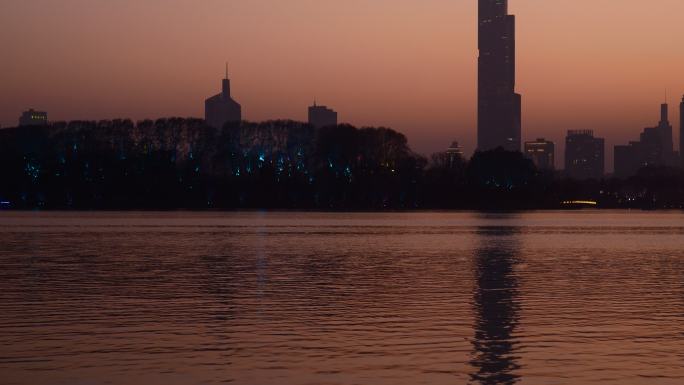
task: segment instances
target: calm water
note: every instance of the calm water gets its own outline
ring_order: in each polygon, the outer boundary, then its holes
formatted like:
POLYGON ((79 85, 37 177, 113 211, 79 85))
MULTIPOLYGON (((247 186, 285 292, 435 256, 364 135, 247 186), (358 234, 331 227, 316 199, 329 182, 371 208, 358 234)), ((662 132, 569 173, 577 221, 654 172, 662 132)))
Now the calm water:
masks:
POLYGON ((330 385, 473 384, 684 384, 684 215, 680 213, 582 212, 504 214, 450 214, 144 213, 0 213, 0 384, 89 384, 154 385, 179 384, 330 385))

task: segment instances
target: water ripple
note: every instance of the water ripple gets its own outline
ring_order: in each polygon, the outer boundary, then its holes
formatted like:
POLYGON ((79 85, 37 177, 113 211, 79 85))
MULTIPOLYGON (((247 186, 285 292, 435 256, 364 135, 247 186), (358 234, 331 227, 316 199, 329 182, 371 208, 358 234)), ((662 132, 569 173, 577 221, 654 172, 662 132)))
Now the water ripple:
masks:
POLYGON ((448 213, 383 214, 251 213, 0 213, 0 372, 3 384, 302 384, 350 385, 455 384, 684 384, 684 215, 678 213, 589 212, 492 214, 448 213))

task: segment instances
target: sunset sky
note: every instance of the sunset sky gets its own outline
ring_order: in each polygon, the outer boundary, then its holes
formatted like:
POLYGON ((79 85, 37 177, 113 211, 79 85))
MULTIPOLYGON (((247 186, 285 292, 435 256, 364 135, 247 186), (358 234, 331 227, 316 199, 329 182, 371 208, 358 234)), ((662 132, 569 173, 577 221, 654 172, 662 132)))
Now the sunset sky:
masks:
MULTIPOLYGON (((175 116, 203 116, 203 99, 219 91, 225 61, 229 61, 234 96, 242 105, 246 120, 285 118, 305 120, 307 106, 315 99, 339 111, 341 120, 358 126, 385 125, 406 133, 413 149, 425 154, 446 148, 452 140, 460 140, 469 154, 475 147, 476 130, 477 0, 2 0, 0 7, 0 125, 14 126, 21 111, 30 107, 48 111, 50 120, 129 118, 136 119, 175 116)), ((636 139, 643 128, 657 124, 660 105, 668 89, 672 124, 679 128, 678 106, 684 91, 684 0, 511 0, 511 12, 517 15, 518 90, 523 96, 523 140, 546 137, 559 143, 559 165, 562 160, 562 142, 567 129, 593 129, 607 140, 607 160, 612 170, 612 145, 636 139)))

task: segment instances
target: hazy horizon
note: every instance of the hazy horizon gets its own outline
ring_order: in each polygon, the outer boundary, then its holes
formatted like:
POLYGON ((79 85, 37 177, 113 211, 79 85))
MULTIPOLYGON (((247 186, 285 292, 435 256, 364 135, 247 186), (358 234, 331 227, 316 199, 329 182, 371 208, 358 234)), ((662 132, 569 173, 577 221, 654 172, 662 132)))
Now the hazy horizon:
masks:
MULTIPOLYGON (((137 119, 173 116, 203 116, 203 99, 219 91, 225 61, 229 61, 233 95, 243 105, 244 119, 256 121, 277 118, 303 120, 313 99, 337 109, 341 121, 360 126, 388 126, 406 134, 413 149, 426 154, 444 149, 454 140, 460 141, 468 154, 474 150, 476 134, 477 50, 477 1, 458 0, 394 1, 272 0, 193 1, 185 0, 67 0, 57 3, 46 0, 4 0, 0 15, 2 51, 1 71, 0 124, 14 127, 21 112, 30 107, 48 111, 51 120, 128 118, 137 119)), ((562 164, 565 132, 569 129, 591 129, 606 140, 607 169, 612 170, 612 146, 636 139, 643 128, 657 124, 666 88, 669 94, 670 118, 678 144, 679 103, 684 92, 684 50, 678 49, 677 38, 683 35, 684 25, 679 20, 684 12, 682 0, 597 0, 555 1, 511 0, 510 12, 517 16, 517 89, 523 96, 523 141, 543 137, 557 142, 557 166, 562 164)))

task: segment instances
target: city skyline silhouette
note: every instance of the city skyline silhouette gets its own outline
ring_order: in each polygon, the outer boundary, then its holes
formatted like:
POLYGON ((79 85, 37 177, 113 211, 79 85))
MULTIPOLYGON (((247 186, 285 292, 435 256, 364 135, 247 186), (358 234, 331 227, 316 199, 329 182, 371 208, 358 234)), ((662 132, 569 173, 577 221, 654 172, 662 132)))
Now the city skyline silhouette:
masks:
MULTIPOLYGON (((360 126, 389 126, 407 135, 413 148, 425 154, 445 149, 454 139, 460 142, 469 156, 476 146, 477 40, 477 2, 455 4, 433 1, 417 4, 377 2, 358 13, 358 5, 328 2, 312 5, 297 1, 285 5, 269 2, 259 5, 236 1, 231 7, 183 2, 163 6, 153 1, 142 4, 127 2, 102 8, 87 4, 69 4, 48 14, 38 9, 39 2, 11 2, 1 17, 7 60, 3 63, 5 92, 0 99, 0 123, 3 127, 14 126, 19 113, 31 107, 49 112, 52 120, 126 118, 139 119, 172 116, 202 116, 202 101, 214 92, 223 61, 230 59, 234 93, 244 108, 244 117, 252 122, 282 117, 306 121, 306 107, 316 95, 344 114, 344 121, 360 126), (16 14, 33 14, 39 26, 29 32, 21 30, 16 14), (207 16, 207 22, 196 28, 175 28, 187 16, 190 26, 207 16), (305 25, 298 14, 319 16, 319 22, 305 25), (43 64, 56 55, 63 58, 57 63, 43 64), (125 31, 118 28, 120 22, 131 24, 125 31), (344 27, 351 21, 356 27, 353 32, 344 27), (259 26, 237 33, 247 24, 259 26)), ((684 27, 675 22, 676 11, 684 7, 679 1, 661 0, 649 4, 633 1, 619 1, 620 7, 594 6, 586 13, 589 1, 541 5, 528 0, 511 1, 510 12, 518 16, 518 86, 524 96, 522 141, 543 137, 554 141, 562 155, 565 132, 570 129, 592 129, 606 139, 607 170, 612 170, 612 146, 627 143, 658 118, 652 107, 662 102, 664 88, 670 89, 670 108, 675 112, 684 84, 677 71, 684 63, 684 55, 670 42, 684 27)), ((672 125, 679 128, 679 115, 672 116, 672 125)), ((679 143, 679 132, 675 130, 674 143, 679 143)))
POLYGON ((3 0, 0 9, 0 197, 0 385, 109 384, 154 385, 197 384, 283 385, 507 385, 530 384, 580 385, 683 384, 684 307, 684 99, 683 0, 127 0, 3 0))

